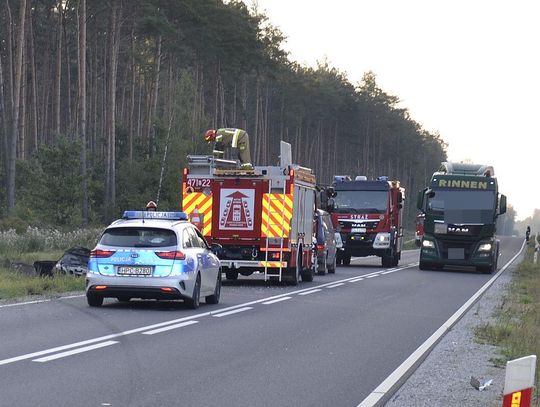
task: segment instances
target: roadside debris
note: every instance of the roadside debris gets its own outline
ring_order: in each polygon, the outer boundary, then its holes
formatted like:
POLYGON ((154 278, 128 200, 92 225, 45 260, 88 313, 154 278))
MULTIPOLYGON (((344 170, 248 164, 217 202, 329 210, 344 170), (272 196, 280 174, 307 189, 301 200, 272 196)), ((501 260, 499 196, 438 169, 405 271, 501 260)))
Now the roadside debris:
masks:
POLYGON ((471 376, 470 382, 471 386, 475 388, 477 390, 482 391, 486 389, 491 385, 493 381, 492 379, 482 382, 477 378, 473 376, 471 376))

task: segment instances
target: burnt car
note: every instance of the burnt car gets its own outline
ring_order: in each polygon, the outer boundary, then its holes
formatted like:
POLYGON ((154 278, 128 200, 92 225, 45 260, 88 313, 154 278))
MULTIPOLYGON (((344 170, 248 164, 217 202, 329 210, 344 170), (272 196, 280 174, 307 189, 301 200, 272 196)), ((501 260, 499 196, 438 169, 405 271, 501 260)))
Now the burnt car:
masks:
POLYGON ((62 274, 71 275, 81 276, 86 274, 88 270, 88 264, 90 256, 90 249, 82 247, 72 247, 66 251, 60 260, 56 264, 56 271, 62 274))

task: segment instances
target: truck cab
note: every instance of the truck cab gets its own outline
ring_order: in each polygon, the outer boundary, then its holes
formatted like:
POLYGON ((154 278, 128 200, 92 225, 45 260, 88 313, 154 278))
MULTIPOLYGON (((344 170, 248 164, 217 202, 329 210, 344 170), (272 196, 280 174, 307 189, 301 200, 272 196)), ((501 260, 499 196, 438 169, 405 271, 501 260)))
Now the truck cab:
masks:
POLYGON ((446 266, 474 266, 480 271, 490 273, 496 270, 499 251, 499 242, 495 237, 497 217, 506 212, 506 197, 498 194, 498 184, 491 166, 444 162, 438 171, 433 174, 429 187, 419 192, 417 206, 424 215, 424 234, 421 246, 419 269, 440 269, 446 266))
POLYGON ((332 196, 327 205, 328 210, 331 214, 334 227, 341 235, 344 247, 338 254, 337 260, 338 264, 350 265, 352 256, 362 257, 375 255, 380 257, 383 267, 397 266, 401 256, 402 240, 403 235, 402 218, 404 199, 404 189, 400 187, 399 181, 389 181, 387 177, 380 177, 374 180, 369 180, 363 176, 357 176, 354 181, 348 176, 336 176, 333 183, 332 196))

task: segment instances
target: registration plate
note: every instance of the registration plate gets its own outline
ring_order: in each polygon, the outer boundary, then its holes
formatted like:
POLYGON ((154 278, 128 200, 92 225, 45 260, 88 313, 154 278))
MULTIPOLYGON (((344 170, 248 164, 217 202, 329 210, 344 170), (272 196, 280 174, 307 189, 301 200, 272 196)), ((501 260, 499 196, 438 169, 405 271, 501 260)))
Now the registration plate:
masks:
POLYGON ((153 271, 153 267, 149 266, 119 266, 117 270, 117 274, 119 275, 123 275, 142 276, 151 275, 153 271))
POLYGON ((366 228, 352 228, 351 231, 351 233, 366 233, 366 228))

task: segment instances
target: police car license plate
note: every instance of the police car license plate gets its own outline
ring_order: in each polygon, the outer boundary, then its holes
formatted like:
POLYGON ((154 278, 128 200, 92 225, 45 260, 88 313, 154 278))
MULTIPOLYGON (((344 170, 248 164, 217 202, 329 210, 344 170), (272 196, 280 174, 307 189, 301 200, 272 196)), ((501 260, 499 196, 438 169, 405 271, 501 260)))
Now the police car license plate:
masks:
POLYGON ((351 233, 364 233, 366 232, 366 228, 352 228, 351 231, 351 233))
POLYGON ((130 275, 134 276, 151 275, 153 270, 153 267, 149 266, 119 266, 117 272, 118 275, 130 275))

